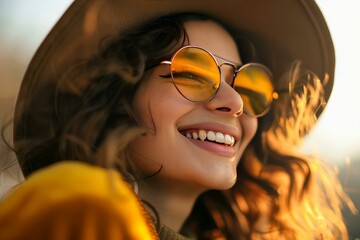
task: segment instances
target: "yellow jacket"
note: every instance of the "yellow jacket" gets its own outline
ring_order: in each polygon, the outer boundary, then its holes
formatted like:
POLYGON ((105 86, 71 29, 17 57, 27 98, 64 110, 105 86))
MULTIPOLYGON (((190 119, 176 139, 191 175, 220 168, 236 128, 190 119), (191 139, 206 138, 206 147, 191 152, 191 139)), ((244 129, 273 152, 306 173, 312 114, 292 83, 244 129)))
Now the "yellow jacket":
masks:
POLYGON ((27 239, 48 240, 67 240, 71 239, 82 240, 113 240, 146 240, 159 239, 153 224, 141 203, 133 192, 123 180, 118 172, 114 170, 108 170, 83 163, 66 161, 56 164, 32 174, 29 178, 4 199, 0 204, 0 240, 23 240, 27 239))

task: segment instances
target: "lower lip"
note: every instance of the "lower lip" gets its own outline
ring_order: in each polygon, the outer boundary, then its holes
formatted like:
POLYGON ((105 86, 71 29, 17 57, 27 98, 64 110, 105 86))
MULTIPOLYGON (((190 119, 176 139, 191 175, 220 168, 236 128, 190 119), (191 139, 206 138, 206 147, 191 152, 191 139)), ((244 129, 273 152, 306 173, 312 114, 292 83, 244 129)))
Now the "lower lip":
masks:
POLYGON ((234 157, 236 153, 234 146, 228 146, 219 144, 212 142, 207 141, 195 140, 194 139, 185 137, 185 138, 198 147, 199 147, 208 151, 210 151, 222 156, 227 157, 234 157))

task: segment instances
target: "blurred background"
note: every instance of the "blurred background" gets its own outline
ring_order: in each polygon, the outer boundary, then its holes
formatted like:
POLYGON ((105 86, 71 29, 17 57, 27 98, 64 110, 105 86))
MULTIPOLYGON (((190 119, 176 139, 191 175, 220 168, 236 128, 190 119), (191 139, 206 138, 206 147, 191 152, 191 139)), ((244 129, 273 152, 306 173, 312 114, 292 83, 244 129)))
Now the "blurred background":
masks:
MULTIPOLYGON (((360 13, 360 0, 316 0, 322 10, 332 34, 336 53, 336 69, 334 89, 327 106, 314 129, 305 140, 303 148, 310 153, 315 154, 328 161, 339 170, 340 179, 359 209, 360 169, 360 76, 358 72, 360 68, 360 13)), ((56 21, 71 2, 71 0, 0 0, 0 7, 0 125, 6 124, 11 118, 14 101, 23 75, 30 60, 36 49, 56 21)), ((0 148, 0 199, 4 192, 19 182, 22 176, 16 165, 11 164, 14 156, 2 142, 0 148)), ((351 238, 360 237, 360 216, 354 216, 346 211, 351 238)), ((11 131, 6 131, 7 138, 11 141, 11 131)))

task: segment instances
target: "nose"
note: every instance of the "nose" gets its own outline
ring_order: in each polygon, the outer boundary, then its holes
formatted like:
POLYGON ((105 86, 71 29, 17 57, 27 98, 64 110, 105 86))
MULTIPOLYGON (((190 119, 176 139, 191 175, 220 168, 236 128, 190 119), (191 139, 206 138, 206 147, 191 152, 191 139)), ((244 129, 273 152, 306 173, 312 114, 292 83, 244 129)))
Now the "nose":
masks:
POLYGON ((230 71, 222 71, 221 76, 221 83, 217 93, 210 101, 206 102, 206 107, 210 110, 237 117, 242 115, 244 105, 243 100, 239 94, 234 90, 232 86, 228 85, 232 83, 234 75, 234 71, 232 70, 230 71))

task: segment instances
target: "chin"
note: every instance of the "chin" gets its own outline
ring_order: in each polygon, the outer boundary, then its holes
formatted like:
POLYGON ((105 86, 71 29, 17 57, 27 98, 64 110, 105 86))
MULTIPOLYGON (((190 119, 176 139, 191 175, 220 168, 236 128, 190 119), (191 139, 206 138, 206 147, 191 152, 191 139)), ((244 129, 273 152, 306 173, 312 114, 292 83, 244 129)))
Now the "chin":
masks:
POLYGON ((215 187, 215 190, 225 190, 229 189, 234 186, 234 185, 236 181, 236 177, 235 177, 229 181, 224 182, 220 184, 219 185, 216 189, 215 187))
POLYGON ((207 181, 205 180, 202 185, 208 190, 226 190, 234 186, 235 182, 236 182, 237 176, 236 172, 232 172, 223 175, 221 174, 215 174, 211 176, 208 177, 207 181))

